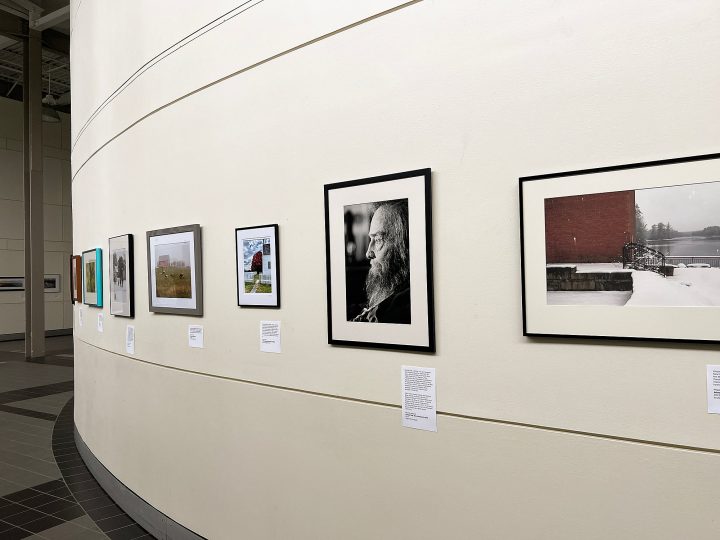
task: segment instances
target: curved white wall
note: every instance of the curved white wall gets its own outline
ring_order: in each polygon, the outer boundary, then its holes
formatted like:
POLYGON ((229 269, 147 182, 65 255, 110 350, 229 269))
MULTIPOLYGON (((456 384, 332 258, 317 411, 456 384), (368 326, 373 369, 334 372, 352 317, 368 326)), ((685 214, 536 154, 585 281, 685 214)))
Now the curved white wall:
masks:
POLYGON ((715 347, 523 339, 521 327, 517 180, 519 176, 717 152, 720 72, 707 61, 720 53, 717 2, 512 2, 280 1, 250 2, 195 35, 190 35, 235 7, 232 3, 83 2, 72 5, 74 250, 103 247, 106 259, 108 236, 135 234, 136 318, 113 318, 105 307, 104 333, 96 332, 96 309, 83 306, 85 326, 76 326, 76 425, 85 442, 110 471, 145 500, 195 532, 214 538, 431 538, 699 538, 716 534, 714 477, 720 472, 720 417, 705 414, 705 363, 717 363, 715 347), (326 343, 323 184, 425 167, 433 169, 437 355, 330 347, 326 343), (193 223, 203 226, 205 316, 201 319, 148 313, 145 231, 193 223), (280 226, 282 310, 242 309, 236 306, 234 228, 277 222, 280 226), (439 417, 437 434, 400 428, 399 375, 403 363, 437 368, 439 417), (282 320, 283 354, 263 354, 258 351, 258 320, 282 320), (204 324, 205 349, 187 348, 187 325, 204 324), (124 334, 128 321, 136 326, 136 355, 125 355, 124 334))

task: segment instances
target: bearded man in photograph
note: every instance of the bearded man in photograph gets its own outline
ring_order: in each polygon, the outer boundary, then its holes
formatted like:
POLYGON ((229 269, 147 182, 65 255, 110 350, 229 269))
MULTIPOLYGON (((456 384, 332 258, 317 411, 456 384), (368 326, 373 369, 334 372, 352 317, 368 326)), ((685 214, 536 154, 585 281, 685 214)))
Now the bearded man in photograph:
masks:
POLYGON ((385 201, 379 204, 373 215, 370 225, 369 234, 370 243, 365 255, 370 262, 370 266, 365 285, 367 296, 367 304, 359 315, 353 318, 353 322, 361 322, 407 324, 411 324, 410 293, 409 234, 408 202, 406 198, 401 200, 385 201))

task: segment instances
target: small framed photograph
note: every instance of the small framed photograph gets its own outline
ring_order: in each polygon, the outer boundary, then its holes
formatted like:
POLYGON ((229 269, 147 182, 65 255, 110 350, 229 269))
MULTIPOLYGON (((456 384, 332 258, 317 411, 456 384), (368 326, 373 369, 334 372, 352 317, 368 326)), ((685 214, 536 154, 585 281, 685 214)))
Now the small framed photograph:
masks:
POLYGON ((81 256, 73 255, 70 258, 70 271, 71 299, 73 304, 77 302, 82 302, 82 292, 81 288, 82 280, 82 260, 81 256))
POLYGON ((56 293, 61 292, 61 274, 45 274, 44 277, 44 293, 56 293))
POLYGON ((263 307, 280 308, 280 283, 278 245, 278 224, 262 226, 239 228, 235 229, 236 239, 236 262, 238 305, 245 307, 263 307))
POLYGON ((134 257, 133 234, 128 234, 109 238, 109 281, 110 313, 115 316, 134 317, 134 257))
POLYGON ((430 169, 418 170, 325 185, 325 198, 328 332, 328 343, 337 345, 435 352, 432 262, 432 229, 430 169))
POLYGON ((25 281, 24 277, 0 277, 0 292, 5 291, 23 291, 25 288, 25 281))
POLYGON ((197 316, 203 316, 202 266, 201 229, 198 224, 157 230, 147 232, 147 243, 149 308, 151 312, 197 316))
POLYGON ((83 303, 96 307, 102 307, 103 303, 102 261, 102 248, 98 248, 82 252, 83 284, 83 303))
POLYGON ((523 303, 523 328, 525 336, 558 336, 719 343, 718 322, 720 318, 720 154, 713 154, 520 178, 523 303))

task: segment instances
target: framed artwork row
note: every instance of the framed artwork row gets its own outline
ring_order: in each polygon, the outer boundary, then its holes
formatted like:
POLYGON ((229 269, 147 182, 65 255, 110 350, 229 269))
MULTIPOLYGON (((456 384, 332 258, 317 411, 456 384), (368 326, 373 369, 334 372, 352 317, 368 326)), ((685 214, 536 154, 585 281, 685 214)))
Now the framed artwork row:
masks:
MULTIPOLYGON (((7 291, 25 291, 25 279, 23 276, 17 277, 8 277, 2 276, 0 279, 0 292, 7 291)), ((44 274, 44 293, 54 293, 61 292, 61 274, 44 274)))
POLYGON ((717 343, 720 314, 720 154, 713 154, 520 178, 523 327, 525 336, 561 336, 717 343))

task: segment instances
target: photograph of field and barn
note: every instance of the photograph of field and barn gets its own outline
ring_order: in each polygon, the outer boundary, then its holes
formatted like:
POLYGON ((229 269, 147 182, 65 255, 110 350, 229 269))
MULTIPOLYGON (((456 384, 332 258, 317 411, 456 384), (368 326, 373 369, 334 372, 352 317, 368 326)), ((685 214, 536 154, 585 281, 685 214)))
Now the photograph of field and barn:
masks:
POLYGON ((682 306, 720 306, 720 181, 663 187, 550 198, 544 199, 547 290, 547 303, 555 305, 682 306))
POLYGON ((270 237, 243 239, 244 292, 254 294, 267 294, 272 293, 272 273, 271 250, 271 241, 270 237))
POLYGON ((190 250, 191 250, 191 242, 180 242, 178 243, 158 244, 155 249, 155 255, 154 268, 156 280, 156 296, 163 298, 192 298, 192 278, 190 250))

